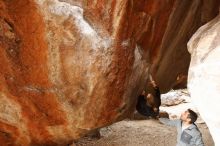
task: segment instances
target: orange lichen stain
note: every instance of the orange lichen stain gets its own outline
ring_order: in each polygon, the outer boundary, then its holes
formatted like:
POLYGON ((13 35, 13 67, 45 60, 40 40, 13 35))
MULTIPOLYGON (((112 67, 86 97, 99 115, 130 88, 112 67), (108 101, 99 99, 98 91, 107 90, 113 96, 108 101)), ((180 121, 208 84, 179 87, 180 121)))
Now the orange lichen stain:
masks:
POLYGON ((43 86, 48 87, 50 84, 48 77, 47 56, 48 52, 47 47, 47 43, 45 40, 45 24, 41 15, 40 15, 36 5, 33 1, 29 0, 10 0, 12 1, 7 1, 5 2, 8 9, 8 12, 10 16, 14 23, 13 24, 14 28, 18 35, 20 40, 20 47, 18 48, 19 54, 19 55, 17 59, 19 59, 21 64, 17 65, 21 65, 22 73, 22 78, 27 82, 30 84, 33 84, 37 86, 43 86))
MULTIPOLYGON (((56 145, 53 142, 53 138, 47 130, 48 126, 63 125, 65 126, 66 122, 66 116, 57 100, 57 96, 48 77, 47 57, 48 51, 47 44, 45 40, 46 33, 45 32, 45 26, 43 18, 40 14, 34 1, 30 0, 13 0, 9 1, 5 1, 5 7, 1 1, 0 6, 5 9, 0 10, 1 18, 5 21, 1 23, 7 23, 11 27, 10 30, 13 34, 14 39, 8 39, 5 37, 0 38, 0 63, 2 67, 0 74, 0 79, 1 83, 0 85, 1 91, 5 91, 7 98, 11 98, 21 106, 22 113, 22 117, 27 124, 27 128, 31 141, 32 145, 56 145), (8 93, 12 96, 7 96, 8 93), (16 52, 14 54, 10 52, 16 52)), ((5 140, 4 134, 0 134, 0 138, 5 140)), ((16 135, 16 133, 11 133, 12 137, 16 135)), ((2 129, 0 126, 0 132, 2 129)))
POLYGON ((113 33, 114 19, 114 13, 116 13, 118 12, 115 12, 116 8, 116 5, 117 1, 115 0, 111 0, 107 1, 103 0, 93 1, 95 0, 87 0, 86 3, 87 7, 85 7, 84 17, 88 22, 93 24, 97 27, 101 29, 102 29, 102 31, 108 34, 112 34, 113 33))
POLYGON ((17 139, 20 135, 18 130, 17 127, 10 125, 6 123, 4 123, 0 121, 0 144, 3 146, 16 146, 16 141, 17 139))
POLYGON ((63 118, 63 113, 59 108, 58 102, 55 100, 57 96, 52 93, 38 89, 30 89, 33 90, 37 90, 35 91, 28 91, 26 88, 25 91, 21 91, 20 94, 25 97, 26 97, 26 101, 24 102, 28 103, 27 106, 29 106, 29 109, 25 111, 25 112, 28 117, 28 118, 35 119, 34 123, 36 123, 36 125, 54 126, 57 125, 65 124, 65 120, 63 118))

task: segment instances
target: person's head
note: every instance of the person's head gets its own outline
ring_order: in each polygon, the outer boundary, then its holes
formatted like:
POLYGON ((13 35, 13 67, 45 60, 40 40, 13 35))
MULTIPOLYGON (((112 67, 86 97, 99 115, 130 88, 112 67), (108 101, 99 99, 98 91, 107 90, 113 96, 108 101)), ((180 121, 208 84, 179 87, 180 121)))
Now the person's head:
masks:
POLYGON ((193 110, 190 109, 186 110, 186 111, 182 113, 180 118, 182 121, 190 124, 195 122, 196 121, 198 116, 193 110))

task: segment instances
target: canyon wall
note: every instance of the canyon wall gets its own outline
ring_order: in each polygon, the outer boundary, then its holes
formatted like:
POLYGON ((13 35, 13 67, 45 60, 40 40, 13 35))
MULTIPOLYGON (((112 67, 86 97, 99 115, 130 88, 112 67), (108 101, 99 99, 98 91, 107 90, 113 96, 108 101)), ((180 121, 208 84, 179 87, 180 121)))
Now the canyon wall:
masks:
POLYGON ((219 97, 220 93, 220 40, 220 15, 216 17, 216 18, 200 28, 193 36, 190 40, 188 44, 188 49, 191 54, 191 61, 189 70, 188 85, 189 90, 194 103, 198 109, 202 117, 205 121, 208 126, 216 146, 220 146, 219 134, 220 136, 220 117, 219 119, 220 111, 219 105, 220 99, 219 97))
POLYGON ((0 62, 1 66, 0 75, 0 144, 5 145, 65 145, 94 129, 105 126, 127 117, 134 110, 137 96, 142 92, 150 72, 163 91, 168 91, 179 73, 187 74, 190 58, 185 44, 198 27, 212 19, 218 14, 219 0, 188 0, 184 1, 180 0, 111 0, 105 1, 99 0, 11 0, 0 1, 0 62))

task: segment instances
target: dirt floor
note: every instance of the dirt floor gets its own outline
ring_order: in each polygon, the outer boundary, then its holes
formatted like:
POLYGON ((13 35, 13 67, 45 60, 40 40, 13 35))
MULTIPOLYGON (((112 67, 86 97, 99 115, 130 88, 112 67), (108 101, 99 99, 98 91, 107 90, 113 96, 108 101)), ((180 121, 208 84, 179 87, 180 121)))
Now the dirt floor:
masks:
MULTIPOLYGON (((160 123, 156 120, 150 119, 146 120, 125 120, 114 124, 108 127, 100 129, 101 137, 100 139, 86 137, 76 142, 76 146, 175 146, 176 142, 176 128, 167 126, 160 123)), ((203 139, 205 143, 205 146, 214 146, 212 138, 206 125, 204 124, 197 124, 199 128, 203 135, 203 139)))

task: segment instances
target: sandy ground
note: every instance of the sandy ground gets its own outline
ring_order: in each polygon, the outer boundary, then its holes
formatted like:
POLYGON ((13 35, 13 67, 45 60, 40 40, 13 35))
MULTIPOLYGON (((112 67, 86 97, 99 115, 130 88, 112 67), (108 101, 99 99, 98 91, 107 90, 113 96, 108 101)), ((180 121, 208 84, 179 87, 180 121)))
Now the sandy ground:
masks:
MULTIPOLYGON (((76 143, 76 146, 175 146, 176 142, 176 135, 177 135, 175 127, 170 127, 159 123, 159 121, 151 119, 147 119, 149 120, 125 120, 114 124, 108 127, 102 128, 100 131, 101 135, 101 139, 89 138, 87 137, 83 138, 76 143)), ((212 138, 206 125, 204 124, 197 124, 199 128, 203 135, 203 139, 205 143, 205 146, 214 146, 212 138)))

